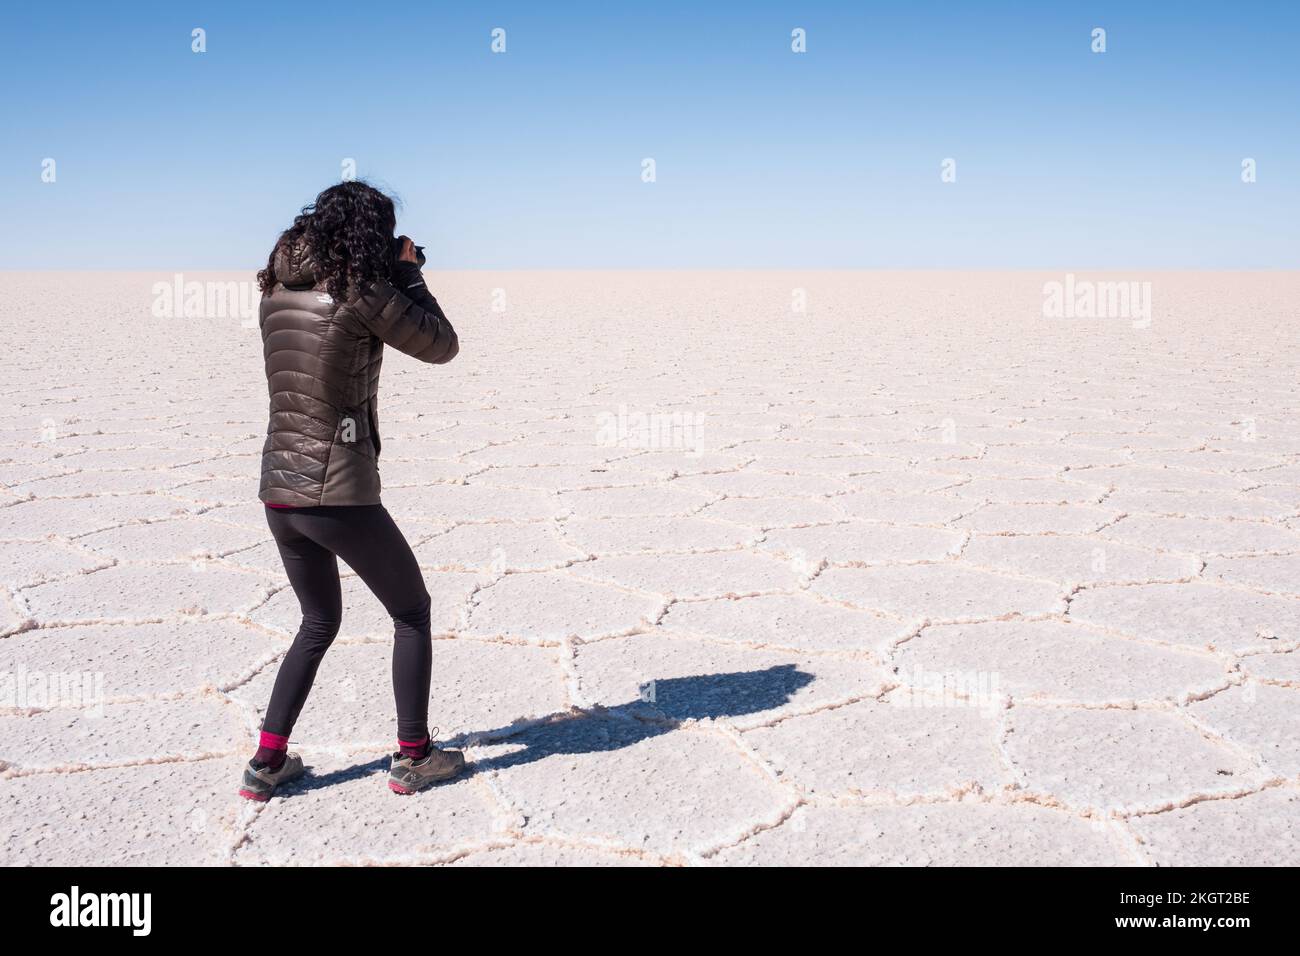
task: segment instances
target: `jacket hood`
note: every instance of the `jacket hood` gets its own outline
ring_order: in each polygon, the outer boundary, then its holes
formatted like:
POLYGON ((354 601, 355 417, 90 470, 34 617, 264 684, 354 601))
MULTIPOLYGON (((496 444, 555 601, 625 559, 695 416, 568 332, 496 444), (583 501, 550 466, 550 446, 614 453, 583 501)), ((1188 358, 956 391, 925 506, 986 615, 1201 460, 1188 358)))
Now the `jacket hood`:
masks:
POLYGON ((274 273, 277 281, 287 286, 300 285, 313 285, 318 277, 317 265, 311 249, 301 237, 281 244, 276 250, 274 258, 274 273))

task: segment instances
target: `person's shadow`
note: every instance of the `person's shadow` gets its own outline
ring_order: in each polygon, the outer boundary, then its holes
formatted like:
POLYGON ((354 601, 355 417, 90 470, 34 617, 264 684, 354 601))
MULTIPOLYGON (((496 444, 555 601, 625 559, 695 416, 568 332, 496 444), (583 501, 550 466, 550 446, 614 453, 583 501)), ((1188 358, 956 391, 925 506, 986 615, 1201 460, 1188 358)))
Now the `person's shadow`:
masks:
MULTIPOLYGON (((748 715, 776 709, 815 678, 789 663, 755 671, 701 675, 652 681, 640 686, 640 696, 623 704, 558 714, 538 723, 513 724, 485 731, 472 732, 438 742, 449 747, 505 745, 514 749, 470 762, 458 781, 477 773, 508 768, 563 754, 579 754, 615 750, 673 731, 684 721, 748 715)), ((389 758, 385 757, 318 776, 310 774, 286 788, 287 793, 306 791, 388 769, 389 758)))

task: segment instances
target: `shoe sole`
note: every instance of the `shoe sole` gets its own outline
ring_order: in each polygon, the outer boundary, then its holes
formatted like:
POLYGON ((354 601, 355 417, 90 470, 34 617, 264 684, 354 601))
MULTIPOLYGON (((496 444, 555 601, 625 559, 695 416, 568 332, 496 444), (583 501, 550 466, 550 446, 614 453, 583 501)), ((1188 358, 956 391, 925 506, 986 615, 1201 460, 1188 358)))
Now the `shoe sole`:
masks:
POLYGON ((269 801, 271 793, 258 793, 242 788, 238 792, 239 796, 252 801, 265 803, 269 801))

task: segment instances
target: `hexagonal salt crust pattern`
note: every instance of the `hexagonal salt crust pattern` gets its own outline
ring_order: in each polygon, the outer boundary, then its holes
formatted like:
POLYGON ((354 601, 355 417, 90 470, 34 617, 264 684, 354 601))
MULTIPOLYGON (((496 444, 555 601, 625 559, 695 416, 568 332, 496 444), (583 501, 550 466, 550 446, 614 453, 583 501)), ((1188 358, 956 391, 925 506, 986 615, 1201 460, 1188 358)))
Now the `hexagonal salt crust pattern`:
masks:
POLYGON ((344 566, 345 622, 294 735, 311 773, 260 808, 234 793, 298 612, 256 498, 266 402, 258 333, 234 320, 156 320, 148 311, 154 275, 8 275, 4 281, 6 378, 0 484, 0 863, 369 863, 587 865, 666 864, 1300 864, 1300 456, 1293 308, 1300 286, 1295 274, 1156 276, 1153 324, 1043 319, 1040 276, 1011 274, 428 274, 461 335, 462 355, 448 367, 424 367, 390 350, 382 386, 384 501, 412 543, 434 598, 433 722, 473 763, 466 777, 403 800, 383 786, 394 727, 389 679, 390 621, 344 566), (62 289, 60 315, 46 312, 50 284, 62 289), (807 312, 788 311, 794 288, 805 290, 807 312), (495 288, 508 290, 508 311, 490 309, 495 288))

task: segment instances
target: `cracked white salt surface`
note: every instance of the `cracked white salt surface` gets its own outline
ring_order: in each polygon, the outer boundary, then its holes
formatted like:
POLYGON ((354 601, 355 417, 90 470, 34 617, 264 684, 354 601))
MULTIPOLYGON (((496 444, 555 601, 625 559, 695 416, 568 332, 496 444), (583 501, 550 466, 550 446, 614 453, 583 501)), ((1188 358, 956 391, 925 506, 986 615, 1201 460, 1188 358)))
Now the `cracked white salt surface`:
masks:
POLYGON ((298 612, 255 498, 266 405, 259 336, 234 320, 153 320, 149 274, 5 275, 5 420, 0 426, 0 671, 40 675, 103 674, 103 706, 36 697, 0 707, 0 863, 424 863, 441 864, 946 863, 1300 864, 1300 418, 1293 378, 1300 347, 1291 324, 1300 278, 1291 274, 1166 274, 1152 326, 1043 320, 1038 305, 1043 277, 1027 274, 430 274, 464 344, 457 362, 433 370, 390 352, 383 379, 384 499, 413 544, 434 597, 435 657, 432 716, 444 740, 467 745, 477 773, 404 802, 386 793, 382 772, 394 731, 387 675, 389 628, 381 607, 344 567, 345 624, 294 736, 313 774, 264 807, 250 807, 233 792, 298 612), (698 415, 693 447, 601 443, 599 421, 621 410, 698 415), (998 678, 984 698, 935 693, 934 678, 998 678), (792 287, 807 289, 808 313, 786 312, 792 287), (510 289, 510 312, 491 312, 491 289, 510 289), (48 315, 51 283, 75 305, 48 315))

